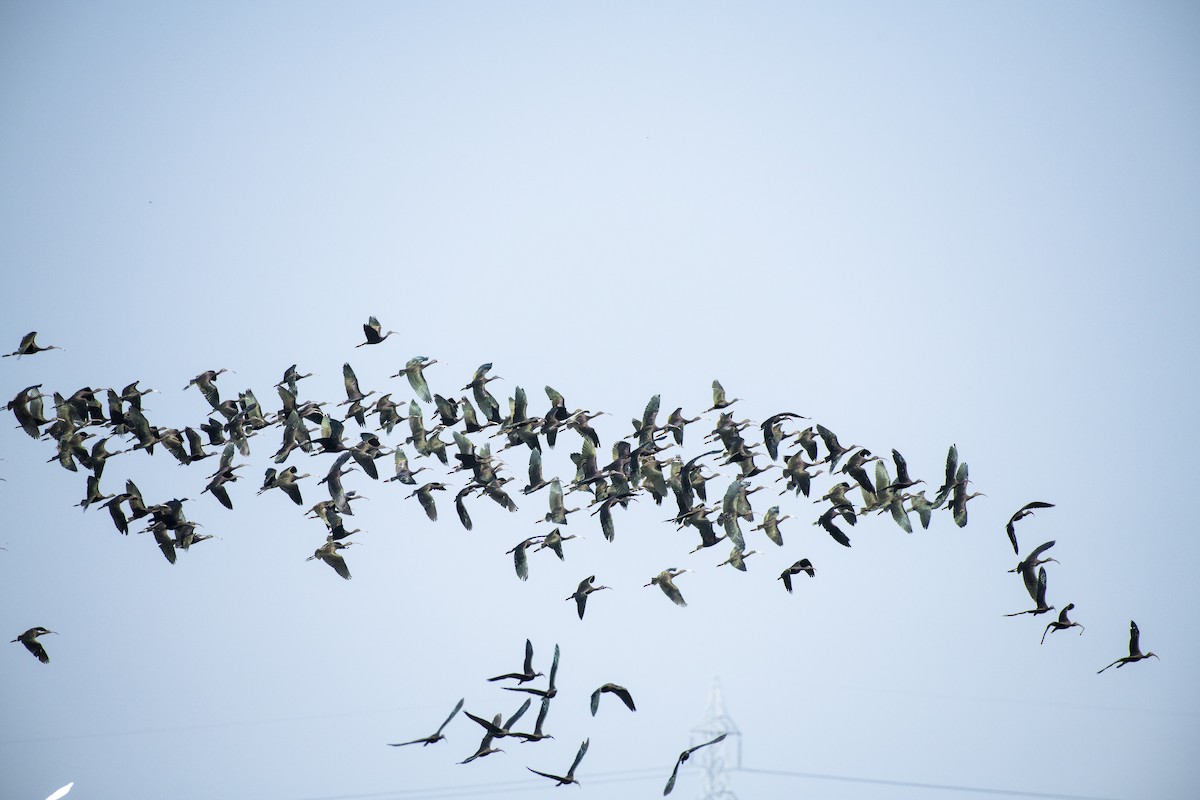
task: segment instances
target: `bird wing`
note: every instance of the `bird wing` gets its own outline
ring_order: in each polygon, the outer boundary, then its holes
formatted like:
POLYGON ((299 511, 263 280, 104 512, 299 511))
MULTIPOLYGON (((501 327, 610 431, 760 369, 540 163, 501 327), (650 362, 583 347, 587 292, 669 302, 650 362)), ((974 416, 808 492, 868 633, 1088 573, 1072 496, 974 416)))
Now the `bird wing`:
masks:
POLYGON ((615 528, 611 510, 609 504, 602 505, 599 511, 602 533, 607 541, 613 541, 615 536, 615 528))
POLYGON ((473 524, 465 505, 464 498, 471 492, 472 487, 468 486, 458 492, 455 499, 455 505, 457 513, 461 523, 466 530, 472 530, 473 524))
POLYGON ((354 372, 350 364, 347 361, 343 366, 344 387, 349 401, 362 398, 362 394, 359 388, 358 381, 354 372))
POLYGON ((509 731, 512 727, 528 709, 532 702, 532 698, 527 698, 517 711, 506 721, 503 727, 505 731, 509 731))
POLYGON ((557 781, 561 784, 574 782, 561 776, 556 775, 540 771, 527 767, 528 770, 538 775, 557 781))
POLYGON ((502 733, 500 726, 501 715, 496 715, 493 720, 487 720, 477 716, 469 712, 464 712, 465 715, 485 728, 487 732, 486 737, 490 738, 502 733))
POLYGON ((727 734, 723 733, 709 741, 692 747, 685 751, 684 755, 689 756, 696 751, 702 748, 721 742, 726 738, 727 734))
POLYGON ((514 561, 514 565, 517 576, 523 581, 528 579, 528 561, 526 551, 526 543, 524 542, 513 549, 514 561))
POLYGON ((657 414, 660 408, 660 395, 655 394, 648 402, 644 410, 642 420, 642 429, 650 429, 656 425, 655 420, 657 414))
POLYGON ((440 735, 442 731, 459 712, 463 707, 465 698, 461 698, 456 705, 454 709, 437 730, 434 735, 435 737, 440 735))
POLYGON ((719 408, 726 405, 726 395, 723 387, 718 380, 714 380, 712 384, 713 398, 713 404, 714 408, 719 408))
POLYGON ((906 483, 911 482, 911 478, 908 471, 908 466, 906 460, 894 447, 892 451, 893 460, 896 468, 897 476, 897 482, 906 483))
POLYGON ((228 509, 232 510, 233 506, 227 491, 223 485, 218 484, 210 486, 209 491, 220 503, 228 509))
POLYGON ((1130 629, 1129 650, 1130 656, 1140 655, 1140 648, 1139 644, 1140 632, 1135 622, 1131 620, 1130 625, 1130 629))
POLYGON ((1038 608, 1045 608, 1045 597, 1047 581, 1047 577, 1045 567, 1040 567, 1037 580, 1036 595, 1034 599, 1037 604, 1038 608))
POLYGON ((432 490, 426 486, 418 490, 417 496, 420 503, 431 521, 437 521, 437 511, 435 501, 432 495, 432 490))
POLYGON ((330 566, 343 578, 347 580, 351 579, 351 575, 344 559, 340 554, 335 551, 323 555, 322 559, 330 566))
POLYGON ((664 594, 676 604, 685 608, 687 604, 678 588, 674 585, 673 581, 669 574, 664 574, 660 576, 658 583, 664 594))
POLYGON ((791 578, 791 571, 790 568, 784 571, 780 576, 788 593, 792 593, 793 589, 791 578))
POLYGON ((553 691, 555 688, 555 681, 559 663, 560 649, 558 644, 556 644, 552 661, 552 665, 548 677, 548 683, 549 691, 553 691))
POLYGON ((407 367, 407 377, 410 385, 422 400, 427 403, 431 402, 431 395, 426 380, 423 375, 423 364, 420 358, 409 360, 407 367))
POLYGON ((613 684, 607 684, 607 691, 611 692, 621 699, 624 704, 628 707, 630 711, 636 711, 636 707, 630 692, 625 687, 613 684))
POLYGON ((533 670, 532 662, 533 660, 533 647, 530 639, 527 638, 525 645, 525 653, 523 665, 525 675, 533 675, 533 670))
POLYGON ((530 487, 538 487, 543 484, 541 451, 535 448, 530 450, 528 473, 529 483, 530 487))
POLYGON ((561 482, 556 478, 551 483, 550 488, 549 503, 551 512, 555 519, 562 519, 564 516, 564 509, 563 492, 561 482))
POLYGON ((605 690, 606 685, 596 689, 591 695, 590 700, 590 708, 592 716, 595 716, 598 710, 601 693, 605 690))
POLYGON ((285 492, 290 499, 297 505, 302 505, 303 501, 300 489, 294 482, 278 483, 278 488, 285 492))
POLYGON ((570 768, 567 773, 567 777, 569 781, 574 781, 573 776, 576 769, 586 753, 591 739, 585 739, 582 743, 570 768))
POLYGON ((30 653, 37 657, 40 662, 44 664, 49 662, 49 657, 45 649, 41 643, 34 638, 21 640, 30 653))
POLYGON ((673 789, 679 768, 684 760, 684 756, 682 753, 677 759, 669 779, 663 791, 664 796, 669 795, 673 789))

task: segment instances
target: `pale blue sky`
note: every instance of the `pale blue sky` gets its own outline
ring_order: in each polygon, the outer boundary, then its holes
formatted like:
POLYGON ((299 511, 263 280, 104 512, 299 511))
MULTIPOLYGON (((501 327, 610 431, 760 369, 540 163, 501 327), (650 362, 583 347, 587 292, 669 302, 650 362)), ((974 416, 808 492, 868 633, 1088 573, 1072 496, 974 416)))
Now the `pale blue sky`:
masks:
MULTIPOLYGON (((396 484, 346 477, 361 492, 348 583, 308 557, 324 534, 280 494, 254 495, 278 435, 259 437, 227 511, 200 491, 210 470, 136 453, 109 462, 105 491, 132 477, 152 500, 189 496, 188 514, 218 536, 167 565, 147 535, 118 536, 102 508, 79 513, 85 478, 46 462, 54 447, 1 425, 3 631, 49 626, 46 667, 12 644, 0 659, 0 796, 38 800, 73 780, 72 798, 315 798, 520 797, 554 787, 524 769, 565 770, 583 737, 592 743, 579 771, 585 797, 658 796, 719 675, 748 769, 858 778, 851 782, 734 771, 731 788, 744 798, 975 798, 979 793, 865 783, 870 780, 1105 798, 1193 798, 1200 783, 1194 516, 1200 219, 1199 12, 1186 3, 183 4, 10 2, 0 7, 0 239, 10 289, 0 299, 4 352, 29 330, 67 350, 0 362, 0 397, 35 383, 63 392, 142 381, 151 423, 180 427, 205 421, 204 399, 182 388, 197 372, 224 367, 222 397, 249 387, 274 410, 274 384, 290 363, 319 374, 301 385, 310 399, 341 399, 340 365, 352 362, 364 387, 412 397, 395 372, 414 354, 440 360, 427 374, 433 391, 456 392, 481 362, 494 361, 501 400, 521 385, 540 414, 549 383, 574 406, 609 412, 595 423, 607 448, 656 392, 664 408, 707 409, 713 377, 739 398, 739 419, 796 410, 877 453, 900 449, 916 475, 938 485, 947 446, 956 443, 980 497, 961 531, 943 514, 910 537, 885 518, 863 519, 847 552, 808 524, 820 511, 802 498, 783 498, 785 548, 758 539, 745 575, 714 567, 729 551, 695 553, 647 497, 617 515, 614 544, 580 511, 564 563, 536 553, 527 584, 516 580, 506 550, 541 527, 545 496, 519 497, 516 515, 476 501, 473 532, 459 527, 449 494, 434 525, 396 484), (557 738, 458 767, 479 743, 479 727, 462 717, 429 749, 383 746, 431 733, 461 696, 482 717, 518 706, 484 678, 518 668, 527 636, 543 671, 556 642, 563 648, 559 693, 546 726, 557 738), (1055 538, 1047 597, 1088 627, 1037 643, 1048 617, 1003 618, 1029 606, 1003 526, 1030 499, 1058 504, 1019 525, 1022 551, 1055 538), (587 694, 606 680, 629 686, 640 709, 587 712, 587 694), (1131 617, 1160 659, 1094 675, 1125 651, 1131 617), (695 569, 677 581, 690 606, 679 610, 644 582, 669 565, 695 569), (607 584, 581 623, 563 598, 588 574, 607 584), (805 555, 819 570, 789 597, 774 576, 805 555), (400 333, 378 347, 354 349, 370 314, 400 333)), ((569 477, 573 433, 546 455, 546 473, 569 477)), ((684 768, 674 796, 696 797, 699 770, 684 768)), ((526 453, 507 452, 513 484, 524 485, 526 453)), ((699 424, 688 431, 688 453, 701 453, 699 424)), ((312 479, 301 484, 308 504, 324 495, 312 479)), ((289 462, 323 474, 329 458, 289 462)))

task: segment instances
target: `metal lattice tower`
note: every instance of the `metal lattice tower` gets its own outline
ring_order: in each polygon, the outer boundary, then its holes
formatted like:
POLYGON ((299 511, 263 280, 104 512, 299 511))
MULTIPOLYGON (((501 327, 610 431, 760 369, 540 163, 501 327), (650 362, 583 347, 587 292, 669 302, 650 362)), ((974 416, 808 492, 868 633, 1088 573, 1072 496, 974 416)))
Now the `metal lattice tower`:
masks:
POLYGON ((726 770, 741 768, 741 733, 725 709, 719 678, 714 678, 704 722, 692 729, 692 745, 699 744, 724 733, 727 737, 723 741, 699 751, 698 759, 704 772, 699 798, 703 800, 736 800, 736 796, 730 788, 726 770))

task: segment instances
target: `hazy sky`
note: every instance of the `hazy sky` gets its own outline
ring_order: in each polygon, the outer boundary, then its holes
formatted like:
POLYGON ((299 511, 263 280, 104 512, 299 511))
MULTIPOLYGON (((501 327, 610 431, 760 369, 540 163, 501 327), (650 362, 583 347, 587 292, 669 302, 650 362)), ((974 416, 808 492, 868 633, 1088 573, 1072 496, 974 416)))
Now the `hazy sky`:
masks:
MULTIPOLYGON (((203 490, 212 460, 183 467, 160 450, 110 460, 101 487, 115 493, 132 477, 152 503, 178 496, 212 539, 167 564, 149 534, 118 535, 104 509, 79 510, 86 477, 51 462, 56 446, 0 424, 2 625, 8 637, 45 625, 48 666, 13 644, 0 657, 0 796, 37 800, 73 780, 72 798, 515 798, 555 788, 525 769, 564 772, 585 737, 581 797, 658 797, 679 752, 697 739, 716 677, 739 736, 728 739, 729 787, 741 798, 978 798, 982 789, 1032 797, 1193 798, 1200 786, 1195 494, 1200 218, 1200 12, 1188 3, 74 3, 9 2, 0 7, 0 242, 9 289, 0 299, 4 353, 29 330, 64 350, 0 362, 0 397, 39 382, 47 392, 143 383, 150 422, 180 428, 207 420, 208 404, 187 382, 201 370, 230 368, 216 383, 225 399, 249 387, 271 412, 284 368, 299 363, 305 399, 342 401, 341 364, 351 362, 364 389, 413 397, 398 371, 415 354, 439 359, 426 375, 433 391, 458 396, 478 365, 493 361, 501 403, 520 385, 542 415, 550 384, 574 407, 598 411, 602 458, 653 394, 693 416, 709 407, 714 377, 738 398, 738 419, 795 411, 882 455, 894 448, 936 489, 952 442, 980 493, 962 530, 941 510, 928 530, 906 535, 887 516, 863 518, 847 551, 811 525, 825 505, 778 493, 768 472, 753 507, 782 506, 782 549, 753 532, 745 575, 721 566, 726 545, 689 555, 697 536, 662 522, 675 511, 644 496, 618 515, 612 544, 585 510, 570 516, 565 561, 535 552, 524 584, 504 551, 545 528, 546 493, 524 496, 526 450, 501 452, 520 511, 472 499, 473 531, 455 519, 456 472, 431 524, 406 488, 351 472, 344 483, 369 498, 355 503, 349 582, 310 556, 325 532, 278 491, 255 496, 280 431, 254 437, 228 512, 203 490), (432 733, 461 696, 475 715, 512 714, 523 698, 485 679, 520 667, 526 637, 543 672, 557 642, 563 655, 544 740, 464 765, 483 729, 460 716, 430 748, 384 746, 432 733), (1047 600, 1087 627, 1038 640, 1052 615, 1004 618, 1030 606, 1003 523, 1031 499, 1057 505, 1017 524, 1022 552, 1053 538, 1047 600), (1130 619, 1160 659, 1094 674, 1126 651, 1130 619), (682 609, 643 584, 666 567, 685 567, 682 609), (594 595, 582 622, 564 598, 589 574, 614 589, 594 595), (608 696, 593 719, 587 695, 608 680, 633 691, 636 714, 608 696), (775 577, 802 556, 818 568, 788 595, 775 577), (357 350, 369 314, 398 334, 357 350)), ((545 456, 545 474, 570 479, 579 435, 566 432, 545 456)), ((701 453, 711 413, 688 429, 684 457, 701 453)), ((698 797, 701 770, 687 765, 672 796, 698 797)), ((295 454, 288 463, 322 476, 333 459, 295 454)), ((300 482, 307 506, 327 495, 315 477, 300 482)))

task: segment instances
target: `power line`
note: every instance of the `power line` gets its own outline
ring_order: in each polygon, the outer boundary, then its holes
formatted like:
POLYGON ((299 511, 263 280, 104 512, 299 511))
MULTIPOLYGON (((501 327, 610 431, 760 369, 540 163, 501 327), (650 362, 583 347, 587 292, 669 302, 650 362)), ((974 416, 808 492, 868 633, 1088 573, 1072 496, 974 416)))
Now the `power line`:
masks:
POLYGON ((789 771, 758 769, 741 767, 738 771, 757 774, 880 785, 913 788, 944 790, 1019 797, 1040 798, 1055 800, 1116 800, 1115 798, 1018 790, 1012 790, 992 788, 879 779, 860 777, 789 771))
MULTIPOLYGON (((486 795, 501 791, 520 791, 552 789, 557 787, 545 781, 524 779, 520 780, 410 789, 399 789, 388 791, 368 793, 328 795, 304 798, 300 800, 359 800, 397 798, 416 800, 420 798, 436 799, 486 795)), ((626 782, 647 780, 664 772, 661 768, 643 768, 607 772, 581 776, 580 781, 589 785, 626 782)))
MULTIPOLYGON (((951 791, 1012 797, 1035 798, 1042 800, 1119 800, 1111 797, 1003 789, 989 787, 943 784, 793 771, 733 767, 731 771, 771 776, 834 781, 882 786, 951 791)), ((401 800, 444 800, 461 797, 482 796, 501 791, 513 792, 556 788, 545 781, 515 780, 508 781, 396 790, 370 793, 326 795, 304 798, 300 800, 387 800, 392 797, 401 800)), ((670 772, 660 767, 605 772, 580 776, 580 782, 589 785, 641 781, 662 777, 670 772)))

